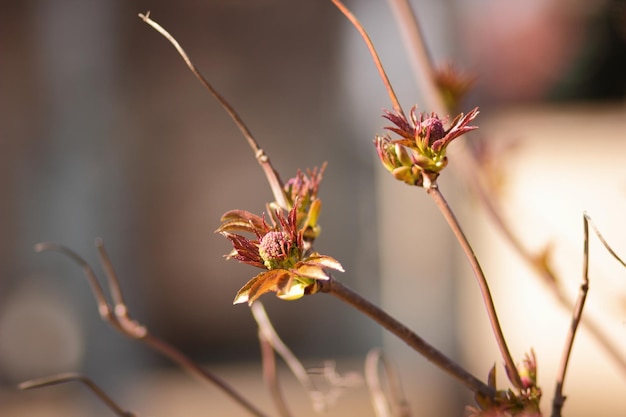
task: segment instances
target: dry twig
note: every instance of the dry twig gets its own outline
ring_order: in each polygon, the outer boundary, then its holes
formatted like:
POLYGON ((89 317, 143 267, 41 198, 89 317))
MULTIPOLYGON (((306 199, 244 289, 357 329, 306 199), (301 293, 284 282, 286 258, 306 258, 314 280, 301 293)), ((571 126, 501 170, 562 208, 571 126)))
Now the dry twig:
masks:
POLYGON ((375 412, 377 417, 410 417, 410 410, 402 388, 400 379, 395 368, 384 356, 380 349, 372 349, 367 355, 365 363, 365 377, 370 393, 375 412), (380 378, 379 365, 382 365, 384 372, 384 376, 387 388, 387 393, 380 378))
POLYGON ((96 244, 100 259, 106 273, 112 304, 109 303, 94 271, 86 261, 72 250, 56 243, 40 243, 35 246, 36 252, 49 251, 57 251, 69 257, 81 267, 95 296, 101 318, 122 334, 130 338, 141 341, 202 380, 216 386, 253 415, 260 417, 266 417, 266 415, 228 384, 220 378, 198 365, 174 347, 149 333, 147 328, 132 319, 129 314, 127 306, 123 298, 119 281, 101 240, 97 239, 96 244))
POLYGON ((273 168, 269 158, 258 144, 243 120, 228 101, 213 87, 199 71, 192 62, 186 53, 174 37, 160 25, 150 18, 150 11, 145 14, 139 14, 139 17, 163 36, 171 43, 194 75, 201 83, 219 103, 229 115, 244 136, 253 151, 258 162, 264 171, 269 184, 274 195, 275 200, 281 207, 285 208, 288 206, 284 192, 284 186, 278 174, 273 168))
POLYGON ((552 417, 561 417, 561 412, 566 398, 563 394, 563 387, 574 341, 580 322, 581 324, 582 315, 589 288, 589 223, 591 225, 598 238, 607 250, 621 265, 626 267, 625 263, 615 252, 606 241, 587 213, 583 213, 584 226, 583 261, 583 275, 578 296, 573 311, 572 319, 566 340, 561 361, 557 375, 555 393, 553 400, 552 417))
POLYGON ((89 389, 109 408, 119 417, 138 417, 134 412, 126 411, 113 400, 108 394, 89 378, 80 374, 74 373, 61 373, 55 375, 34 379, 20 383, 18 389, 25 390, 43 387, 70 382, 78 382, 83 384, 89 389))

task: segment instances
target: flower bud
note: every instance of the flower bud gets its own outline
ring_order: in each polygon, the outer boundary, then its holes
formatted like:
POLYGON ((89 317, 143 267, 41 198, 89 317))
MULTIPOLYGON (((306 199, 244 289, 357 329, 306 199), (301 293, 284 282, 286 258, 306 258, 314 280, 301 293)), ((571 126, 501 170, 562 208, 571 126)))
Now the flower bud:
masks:
POLYGON ((259 254, 268 269, 274 269, 281 266, 289 256, 289 254, 292 244, 288 234, 282 231, 273 231, 266 234, 261 240, 259 246, 259 254))

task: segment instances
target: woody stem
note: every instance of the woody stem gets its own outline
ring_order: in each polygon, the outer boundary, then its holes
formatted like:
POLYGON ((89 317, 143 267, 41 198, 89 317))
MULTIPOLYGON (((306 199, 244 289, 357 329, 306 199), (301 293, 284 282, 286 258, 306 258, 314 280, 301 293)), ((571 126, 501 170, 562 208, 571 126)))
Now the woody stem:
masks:
POLYGON ((438 367, 461 382, 472 391, 492 398, 495 394, 495 390, 487 385, 423 339, 410 329, 376 305, 371 302, 333 278, 327 281, 320 281, 320 291, 331 294, 362 312, 399 338, 438 367))
POLYGON ((516 387, 521 388, 522 386, 521 378, 512 358, 502 331, 488 284, 485 275, 475 254, 456 217, 443 195, 440 191, 436 181, 428 181, 424 180, 424 188, 434 201, 447 222, 462 248, 468 260, 477 280, 490 322, 493 331, 500 351, 506 366, 507 372, 511 381, 516 387))

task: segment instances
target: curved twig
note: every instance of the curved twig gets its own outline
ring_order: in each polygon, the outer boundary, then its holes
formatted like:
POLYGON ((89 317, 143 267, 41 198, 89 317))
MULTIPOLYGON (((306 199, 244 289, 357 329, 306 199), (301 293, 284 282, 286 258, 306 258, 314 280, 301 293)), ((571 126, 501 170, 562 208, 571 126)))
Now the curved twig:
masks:
POLYGON ((334 4, 355 27, 363 39, 371 55, 387 91, 395 111, 404 116, 404 112, 392 86, 384 69, 381 61, 369 36, 358 20, 340 0, 331 0, 334 4))
POLYGON ((413 68, 413 72, 421 92, 429 103, 431 110, 443 117, 451 109, 447 109, 445 103, 435 80, 435 69, 423 38, 422 32, 417 20, 417 16, 408 0, 388 0, 394 13, 395 19, 398 23, 405 43, 405 50, 408 55, 413 68))
POLYGON ((227 383, 220 378, 198 365, 177 349, 149 333, 147 328, 132 320, 129 314, 127 306, 124 301, 117 276, 102 242, 99 238, 96 242, 102 265, 103 264, 109 285, 109 291, 113 297, 114 306, 112 307, 107 301, 101 286, 93 270, 85 260, 73 251, 61 245, 54 243, 41 243, 35 246, 36 251, 57 251, 69 257, 82 268, 95 296, 101 318, 122 334, 130 338, 141 341, 154 350, 160 353, 203 381, 213 384, 253 415, 260 417, 267 417, 264 413, 227 383))
POLYGON ((253 151, 258 162, 264 171, 276 201, 281 207, 288 207, 287 200, 284 191, 284 185, 277 172, 273 167, 268 156, 258 144, 243 120, 232 106, 206 79, 199 71, 192 62, 184 50, 172 35, 156 22, 150 18, 150 11, 145 14, 139 14, 139 17, 163 36, 172 44, 193 74, 219 103, 229 115, 243 135, 253 151))
POLYGON ((115 320, 111 309, 101 286, 94 271, 88 263, 81 257, 77 253, 66 247, 57 243, 51 242, 42 242, 35 245, 34 249, 37 253, 49 251, 55 251, 67 256, 80 266, 88 282, 96 301, 100 317, 105 321, 110 322, 115 320))
POLYGON ((260 335, 271 344, 272 348, 281 356, 295 377, 306 391, 313 405, 314 409, 321 410, 325 408, 325 404, 320 402, 320 393, 302 364, 288 347, 284 343, 279 336, 272 325, 262 303, 257 300, 250 308, 254 318, 259 328, 260 335))
POLYGON ((117 415, 120 417, 137 417, 135 413, 128 411, 126 411, 113 400, 108 394, 89 378, 83 375, 76 373, 61 373, 55 375, 34 379, 23 382, 18 385, 18 388, 22 390, 26 390, 44 387, 52 385, 61 384, 69 382, 78 382, 83 384, 89 389, 109 408, 117 415))
POLYGON ((260 344, 262 360, 263 374, 265 380, 278 411, 282 417, 292 417, 278 381, 278 374, 276 365, 275 354, 271 341, 267 339, 266 335, 259 329, 258 335, 260 344))
POLYGON ((379 417, 410 417, 410 410, 402 388, 400 379, 395 368, 385 357, 380 349, 373 349, 366 355, 365 368, 365 377, 367 385, 369 389, 376 416, 379 417), (379 372, 379 365, 382 365, 384 370, 388 388, 388 394, 384 391, 379 372))
POLYGON ((563 394, 563 386, 575 337, 580 323, 581 323, 582 315, 589 288, 589 280, 588 276, 589 270, 589 225, 591 225, 598 238, 607 250, 621 265, 626 267, 626 265, 605 240, 587 213, 583 213, 584 227, 583 254, 583 273, 582 281, 579 292, 573 312, 570 326, 557 375, 555 393, 553 400, 552 417, 560 417, 562 409, 566 398, 563 394))

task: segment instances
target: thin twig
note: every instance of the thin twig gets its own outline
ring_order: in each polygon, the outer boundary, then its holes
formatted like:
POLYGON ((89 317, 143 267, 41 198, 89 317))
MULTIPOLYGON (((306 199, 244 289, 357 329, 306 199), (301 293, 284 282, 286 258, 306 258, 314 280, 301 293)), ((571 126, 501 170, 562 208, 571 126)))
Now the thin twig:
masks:
POLYGON ((557 374, 555 394, 553 400, 552 417, 561 417, 561 412, 566 398, 563 394, 563 386, 575 337, 580 323, 581 323, 583 310, 589 289, 589 225, 591 225, 596 235, 607 250, 622 266, 626 267, 624 262, 609 245, 591 219, 587 213, 583 213, 584 227, 583 254, 583 277, 576 303, 574 309, 570 327, 567 335, 559 369, 557 374))
MULTIPOLYGON (((532 268, 540 279, 547 287, 552 295, 561 306, 568 311, 573 311, 574 303, 567 295, 563 289, 561 281, 549 267, 543 254, 536 254, 526 247, 512 230, 508 222, 504 218, 503 211, 488 191, 483 179, 483 172, 469 151, 465 150, 456 154, 456 157, 462 159, 455 166, 463 170, 463 177, 479 200, 492 222, 521 258, 528 265, 532 268)), ((619 367, 624 375, 626 375, 626 358, 622 352, 609 337, 592 316, 583 316, 581 324, 604 351, 619 367)), ((591 225, 594 230, 609 252, 624 266, 624 263, 608 246, 592 222, 591 225)))
POLYGON ((436 182, 429 182, 425 181, 424 187, 432 198, 450 227, 462 248, 470 264, 479 285, 480 290, 495 337, 506 367, 507 373, 515 387, 522 388, 521 378, 510 353, 500 325, 486 277, 474 252, 457 219, 440 190, 436 182))
POLYGON ((370 393, 370 397, 376 417, 392 417, 390 402, 382 386, 379 375, 378 368, 382 353, 379 349, 373 349, 367 354, 365 364, 365 379, 370 393))
POLYGON ((227 383, 220 378, 198 365, 174 347, 149 333, 145 327, 131 319, 126 305, 123 300, 122 293, 119 285, 119 281, 101 240, 97 240, 96 244, 109 284, 109 291, 114 299, 115 307, 113 308, 107 301, 101 286, 93 270, 84 259, 70 249, 55 243, 41 243, 35 246, 36 251, 57 251, 69 257, 82 268, 95 296, 101 318, 122 334, 130 338, 141 341, 154 350, 160 353, 203 381, 211 383, 220 389, 249 412, 258 417, 267 417, 264 413, 227 383))
POLYGON ((265 382, 269 389, 271 396, 273 399, 279 413, 283 417, 291 417, 286 401, 282 393, 278 379, 276 363, 274 350, 271 342, 261 330, 259 329, 258 335, 260 344, 262 359, 263 374, 265 382))
POLYGON ((611 255, 623 266, 626 267, 626 263, 620 258, 608 243, 603 236, 588 214, 584 212, 585 221, 589 223, 593 229, 600 241, 611 255))
POLYGON ((308 394, 313 405, 314 409, 321 411, 326 406, 320 400, 319 390, 315 385, 308 373, 302 364, 288 347, 283 342, 272 325, 262 303, 257 301, 251 305, 251 311, 256 322, 259 328, 259 331, 267 341, 271 344, 273 348, 283 359, 293 374, 308 394))
POLYGON ((448 357, 429 344, 410 329, 386 312, 357 293, 353 291, 332 277, 326 281, 320 281, 320 291, 330 294, 345 302, 363 313, 381 325, 399 338, 435 365, 459 381, 473 392, 492 398, 495 394, 495 390, 467 371, 448 357))
POLYGON ((96 300, 97 305, 100 317, 105 321, 115 320, 112 317, 112 313, 105 295, 95 273, 89 264, 75 252, 68 248, 57 243, 51 242, 42 242, 34 245, 34 250, 38 253, 48 251, 54 251, 62 253, 70 258, 82 268, 83 272, 89 283, 89 285, 96 300))
MULTIPOLYGON (((487 190, 485 183, 483 172, 470 152, 462 152, 456 155, 462 159, 461 164, 455 165, 464 171, 462 177, 468 180, 468 184, 496 227, 521 258, 525 262, 530 266, 544 283, 561 306, 569 311, 573 309, 574 303, 568 298, 560 284, 560 280, 550 268, 543 253, 537 254, 526 247, 511 229, 510 225, 504 217, 502 208, 487 190)), ((598 324, 596 324, 590 316, 584 316, 581 323, 604 350, 618 365, 626 375, 626 360, 622 353, 608 337, 598 324)), ((593 224, 591 224, 596 233, 607 249, 620 263, 625 264, 608 246, 593 224)))
POLYGON ((446 108, 445 102, 437 85, 435 79, 435 69, 430 55, 426 46, 420 26, 417 19, 417 16, 408 0, 388 0, 394 13, 395 19, 400 28, 405 45, 405 50, 409 57, 418 86, 429 104, 432 111, 443 116, 450 110, 446 108))
POLYGON ((399 114, 404 116, 404 112, 384 69, 381 61, 369 36, 361 24, 358 20, 340 0, 331 0, 334 4, 355 27, 363 39, 372 57, 392 103, 394 110, 399 114))
POLYGON ((572 348, 576 334, 581 318, 589 287, 588 271, 589 267, 588 258, 589 260, 589 238, 588 217, 584 213, 584 229, 583 252, 583 275, 578 297, 575 306, 568 334, 566 338, 564 349, 559 369, 557 374, 555 394, 553 400, 552 417, 560 417, 562 408, 566 399, 563 395, 563 386, 572 348))
POLYGON ((160 25, 149 17, 150 11, 145 14, 139 14, 139 17, 163 36, 172 44, 193 74, 219 103, 229 115, 244 136, 253 151, 258 162, 264 171, 269 184, 273 193, 275 200, 280 206, 284 208, 288 207, 287 200, 284 191, 284 185, 265 152, 258 144, 243 120, 232 106, 206 79, 195 66, 183 49, 173 36, 160 25))
POLYGON ((25 390, 43 387, 70 382, 78 382, 83 384, 89 389, 108 407, 117 415, 121 417, 137 417, 135 413, 128 411, 126 411, 120 406, 102 389, 94 382, 86 376, 76 373, 61 373, 55 375, 34 379, 20 383, 17 387, 21 390, 25 390))
POLYGON ((375 411, 376 417, 410 417, 410 410, 402 388, 400 379, 395 368, 385 357, 380 349, 372 349, 367 355, 365 363, 365 377, 375 411), (381 380, 378 366, 382 364, 388 388, 388 394, 385 393, 381 380))

